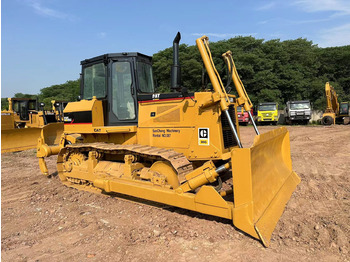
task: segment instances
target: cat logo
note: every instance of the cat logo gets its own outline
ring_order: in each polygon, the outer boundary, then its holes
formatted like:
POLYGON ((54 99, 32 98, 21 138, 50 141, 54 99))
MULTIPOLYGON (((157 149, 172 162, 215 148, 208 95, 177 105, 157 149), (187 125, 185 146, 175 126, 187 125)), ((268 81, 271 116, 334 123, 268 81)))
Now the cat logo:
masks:
POLYGON ((209 146, 209 128, 198 128, 198 144, 201 145, 209 146))

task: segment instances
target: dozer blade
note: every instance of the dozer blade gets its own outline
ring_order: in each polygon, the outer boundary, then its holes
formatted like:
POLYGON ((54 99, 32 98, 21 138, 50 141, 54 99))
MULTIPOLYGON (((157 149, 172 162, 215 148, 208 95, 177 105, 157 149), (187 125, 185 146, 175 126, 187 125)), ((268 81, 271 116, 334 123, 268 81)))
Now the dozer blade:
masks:
POLYGON ((42 131, 45 139, 45 142, 49 145, 58 144, 60 138, 63 132, 64 123, 50 123, 42 128, 38 127, 17 129, 3 130, 1 132, 1 153, 24 151, 22 150, 32 149, 37 147, 38 139, 41 135, 42 131))
POLYGON ((233 224, 238 228, 254 237, 259 238, 267 248, 269 244, 272 233, 287 203, 296 187, 300 182, 300 178, 292 169, 289 134, 286 128, 282 127, 260 135, 256 136, 252 148, 237 148, 232 151, 232 169, 234 193, 233 224))
MULTIPOLYGON (((44 126, 41 135, 45 142, 48 146, 55 145, 57 145, 59 142, 64 130, 64 123, 58 122, 56 123, 50 123, 44 126)), ((36 140, 36 146, 38 141, 39 136, 36 140)))
POLYGON ((38 138, 39 138, 42 128, 23 128, 19 129, 1 130, 1 153, 12 152, 22 151, 24 150, 36 148, 38 138))

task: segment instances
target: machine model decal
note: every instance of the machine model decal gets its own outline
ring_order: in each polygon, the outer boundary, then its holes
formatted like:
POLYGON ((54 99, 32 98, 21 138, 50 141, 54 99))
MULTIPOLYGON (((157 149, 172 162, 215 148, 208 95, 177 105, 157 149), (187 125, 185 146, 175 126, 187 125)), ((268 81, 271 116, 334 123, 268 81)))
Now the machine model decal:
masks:
POLYGON ((209 146, 209 128, 198 128, 198 141, 199 145, 202 145, 209 146))
POLYGON ((153 130, 152 128, 153 137, 156 137, 169 138, 173 135, 172 134, 176 133, 180 133, 180 129, 170 129, 172 128, 165 129, 161 129, 157 128, 159 129, 154 128, 153 130))

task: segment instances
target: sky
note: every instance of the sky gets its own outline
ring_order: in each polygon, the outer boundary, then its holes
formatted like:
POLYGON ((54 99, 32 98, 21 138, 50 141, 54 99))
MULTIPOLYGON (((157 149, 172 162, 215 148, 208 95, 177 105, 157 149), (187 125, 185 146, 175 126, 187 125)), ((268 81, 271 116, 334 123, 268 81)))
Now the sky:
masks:
POLYGON ((80 78, 80 61, 106 53, 129 52, 141 52, 149 56, 171 46, 176 33, 180 30, 182 37, 181 42, 193 46, 197 38, 205 34, 214 42, 238 36, 251 36, 264 40, 277 39, 284 40, 302 38, 306 38, 321 47, 350 45, 350 0, 278 0, 274 1, 202 0, 89 0, 1 0, 1 97, 10 97, 17 93, 38 94, 42 88, 80 78))

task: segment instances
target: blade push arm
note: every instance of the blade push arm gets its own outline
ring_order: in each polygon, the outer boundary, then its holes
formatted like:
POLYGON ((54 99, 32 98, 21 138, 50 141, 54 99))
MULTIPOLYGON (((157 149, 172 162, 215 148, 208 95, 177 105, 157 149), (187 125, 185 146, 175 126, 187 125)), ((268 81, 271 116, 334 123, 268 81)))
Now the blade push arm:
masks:
POLYGON ((230 101, 222 82, 221 78, 215 67, 211 54, 209 47, 209 39, 207 36, 203 36, 197 39, 196 43, 201 55, 204 64, 214 89, 215 93, 219 94, 220 98, 220 106, 222 111, 226 117, 228 121, 230 127, 236 140, 239 147, 241 148, 243 147, 239 138, 237 132, 230 115, 228 110, 229 108, 230 101))
POLYGON ((221 78, 215 67, 209 47, 209 38, 206 36, 201 36, 203 37, 196 39, 196 43, 201 55, 204 64, 209 77, 213 87, 214 91, 219 94, 220 98, 220 102, 221 110, 224 111, 228 110, 228 107, 230 103, 230 101, 222 82, 221 78))
POLYGON ((239 77, 234 61, 232 57, 232 51, 228 51, 222 55, 226 64, 227 64, 229 72, 231 73, 232 80, 235 86, 237 92, 239 96, 237 100, 239 105, 243 105, 245 111, 249 112, 253 106, 252 104, 241 80, 239 77))
POLYGON ((228 70, 231 74, 232 80, 235 86, 237 92, 239 96, 237 100, 238 104, 243 106, 245 110, 248 114, 251 120, 255 130, 256 134, 258 135, 260 134, 251 113, 251 110, 253 106, 246 91, 242 82, 238 74, 234 61, 232 57, 232 51, 228 51, 222 55, 226 64, 227 64, 228 68, 228 70))

